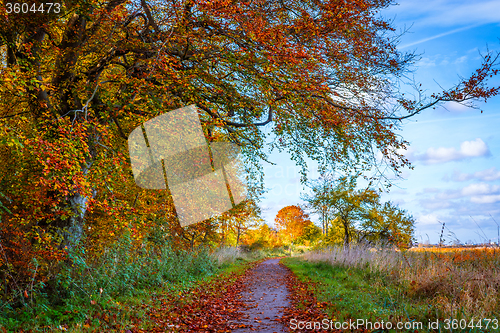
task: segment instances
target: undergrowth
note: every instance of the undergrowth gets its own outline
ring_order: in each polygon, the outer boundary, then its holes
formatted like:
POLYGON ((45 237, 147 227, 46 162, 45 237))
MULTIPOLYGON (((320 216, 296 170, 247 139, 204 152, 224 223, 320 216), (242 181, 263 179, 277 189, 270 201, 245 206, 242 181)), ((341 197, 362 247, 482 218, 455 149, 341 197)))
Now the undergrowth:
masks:
POLYGON ((193 251, 173 250, 166 241, 162 244, 146 243, 137 249, 128 235, 124 235, 118 241, 106 248, 100 256, 92 256, 86 253, 83 247, 75 248, 69 252, 67 260, 61 264, 58 273, 48 281, 30 284, 12 294, 8 300, 0 305, 0 328, 9 331, 31 330, 36 331, 52 331, 56 329, 68 331, 85 329, 92 330, 104 327, 106 331, 120 331, 128 329, 132 320, 144 315, 144 306, 151 302, 151 296, 159 293, 180 292, 187 290, 203 279, 227 271, 233 270, 245 263, 254 260, 264 254, 246 254, 234 248, 227 248, 212 252, 207 249, 200 249, 193 251))

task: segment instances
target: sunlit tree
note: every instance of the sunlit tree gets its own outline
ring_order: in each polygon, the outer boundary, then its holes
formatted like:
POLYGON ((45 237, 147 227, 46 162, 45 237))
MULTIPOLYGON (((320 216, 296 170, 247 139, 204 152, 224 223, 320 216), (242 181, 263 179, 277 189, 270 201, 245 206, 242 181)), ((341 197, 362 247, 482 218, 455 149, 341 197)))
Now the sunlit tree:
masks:
POLYGON ((307 228, 311 228, 312 223, 309 219, 309 215, 305 213, 301 207, 294 205, 290 205, 292 206, 287 206, 279 210, 275 218, 275 223, 281 235, 286 239, 288 243, 292 243, 299 238, 306 234, 307 228))

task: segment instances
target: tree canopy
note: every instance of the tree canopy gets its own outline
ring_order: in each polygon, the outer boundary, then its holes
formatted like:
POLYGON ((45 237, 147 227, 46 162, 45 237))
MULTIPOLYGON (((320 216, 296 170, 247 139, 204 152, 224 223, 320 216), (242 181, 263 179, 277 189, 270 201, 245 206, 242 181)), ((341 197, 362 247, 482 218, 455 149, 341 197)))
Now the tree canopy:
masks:
POLYGON ((309 216, 305 213, 301 207, 294 205, 290 205, 292 206, 287 206, 279 210, 275 218, 275 223, 277 227, 287 241, 292 243, 301 237, 305 235, 308 230, 311 226, 312 222, 309 220, 309 216))
POLYGON ((206 140, 234 142, 241 145, 249 175, 247 180, 256 195, 261 189, 260 163, 267 158, 265 127, 276 137, 271 147, 288 150, 306 175, 306 157, 320 161, 322 166, 359 170, 377 164, 376 151, 381 152, 390 170, 397 172, 409 163, 398 151, 408 144, 394 132, 401 120, 447 101, 464 102, 490 98, 498 93, 498 87, 488 87, 487 80, 498 71, 494 68, 498 55, 487 54, 476 72, 453 87, 424 98, 418 93, 416 99, 404 97, 399 84, 416 59, 414 54, 398 52, 396 30, 378 14, 392 1, 287 0, 279 1, 184 0, 180 1, 129 0, 91 1, 72 0, 61 2, 60 12, 0 12, 0 159, 0 178, 2 238, 10 241, 7 247, 12 255, 35 244, 37 252, 42 256, 48 243, 58 243, 59 250, 76 245, 85 232, 95 231, 95 238, 103 242, 126 228, 133 214, 137 236, 160 216, 175 225, 175 211, 168 193, 141 189, 134 185, 126 143, 129 132, 151 118, 186 105, 197 104, 206 140))
POLYGON ((400 247, 406 248, 410 246, 414 243, 414 227, 415 221, 413 217, 393 203, 387 202, 379 207, 372 209, 366 213, 365 218, 361 224, 360 228, 363 234, 359 239, 364 240, 364 239, 375 242, 390 242, 400 247))
POLYGON ((383 243, 388 242, 403 247, 407 247, 413 242, 414 226, 415 220, 407 212, 391 202, 380 204, 380 194, 369 186, 361 190, 356 187, 357 181, 356 177, 341 177, 337 179, 325 175, 311 185, 312 193, 304 196, 311 210, 318 214, 323 227, 323 233, 326 240, 342 235, 345 247, 354 240, 360 242, 366 241, 383 243), (335 231, 335 235, 329 235, 328 231, 335 231))

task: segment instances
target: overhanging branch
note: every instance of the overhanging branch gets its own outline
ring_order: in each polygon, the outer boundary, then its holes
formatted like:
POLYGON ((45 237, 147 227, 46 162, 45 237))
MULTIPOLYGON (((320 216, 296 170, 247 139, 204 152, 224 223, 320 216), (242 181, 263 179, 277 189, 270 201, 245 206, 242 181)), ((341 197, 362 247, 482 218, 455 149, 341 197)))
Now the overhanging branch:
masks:
POLYGON ((223 119, 223 117, 213 112, 209 109, 203 106, 197 106, 206 112, 213 118, 217 118, 223 120, 225 124, 233 127, 240 128, 255 126, 263 126, 271 122, 272 120, 273 114, 272 109, 270 106, 267 120, 263 122, 257 123, 244 124, 242 123, 237 123, 229 121, 223 119))

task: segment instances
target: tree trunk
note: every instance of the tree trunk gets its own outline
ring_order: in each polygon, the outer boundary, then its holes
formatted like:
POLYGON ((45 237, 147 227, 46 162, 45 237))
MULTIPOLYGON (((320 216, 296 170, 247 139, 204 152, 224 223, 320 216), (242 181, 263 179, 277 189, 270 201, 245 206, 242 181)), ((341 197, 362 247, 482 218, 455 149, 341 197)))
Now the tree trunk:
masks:
POLYGON ((348 248, 349 247, 350 239, 349 226, 345 219, 343 218, 342 217, 342 222, 344 229, 344 248, 348 248))
POLYGON ((207 229, 205 229, 205 232, 203 238, 202 243, 205 244, 206 240, 209 230, 207 229))
MULTIPOLYGON (((88 209, 88 202, 90 198, 75 191, 66 201, 66 206, 70 208, 71 216, 64 220, 60 219, 55 223, 62 229, 59 232, 63 239, 59 247, 62 249, 66 248, 70 249, 77 245, 84 233, 85 216, 88 209)), ((86 177, 89 170, 92 165, 92 161, 89 158, 86 162, 81 164, 82 172, 86 177)), ((92 187, 92 199, 97 195, 97 190, 92 187)), ((95 156, 91 152, 92 158, 95 156)))
POLYGON ((328 237, 328 224, 326 211, 324 209, 323 214, 323 218, 322 216, 323 222, 323 233, 327 239, 328 237))
POLYGON ((237 242, 236 246, 239 246, 239 243, 241 231, 241 226, 239 222, 237 229, 237 242))
POLYGON ((70 198, 69 201, 73 215, 68 218, 65 222, 64 230, 62 232, 63 239, 61 247, 70 249, 76 245, 79 241, 83 235, 84 218, 87 208, 88 197, 84 197, 79 194, 76 194, 70 198))

